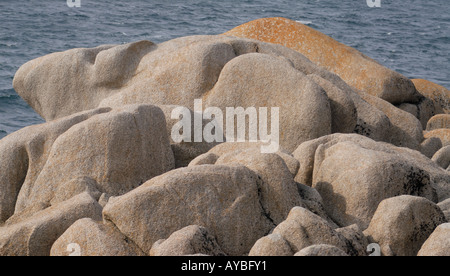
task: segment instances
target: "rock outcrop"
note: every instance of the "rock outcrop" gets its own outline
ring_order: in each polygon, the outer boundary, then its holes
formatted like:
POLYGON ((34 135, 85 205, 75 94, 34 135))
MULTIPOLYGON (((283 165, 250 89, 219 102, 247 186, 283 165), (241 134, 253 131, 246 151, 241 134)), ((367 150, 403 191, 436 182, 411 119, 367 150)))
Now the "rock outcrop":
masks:
POLYGON ((442 86, 432 82, 426 80, 420 79, 413 79, 412 81, 419 93, 428 98, 431 99, 436 106, 436 109, 442 109, 445 113, 449 114, 450 110, 450 90, 442 86))
POLYGON ((398 73, 384 67, 377 62, 354 49, 338 42, 330 37, 323 34, 309 27, 298 22, 283 18, 264 18, 247 23, 237 27, 225 33, 227 35, 253 39, 282 45, 295 50, 303 54, 313 62, 340 76, 345 82, 359 90, 361 90, 395 104, 406 102, 418 102, 420 95, 416 90, 413 83, 407 78, 398 73))
POLYGON ((445 223, 447 224, 442 224, 435 229, 435 230, 423 245, 418 254, 418 256, 442 256, 440 257, 446 256, 450 256, 450 223, 445 223))
MULTIPOLYGON (((168 105, 165 109, 166 119, 175 106, 182 106, 196 112, 193 100, 200 99, 204 100, 200 112, 212 107, 225 111, 227 107, 241 107, 252 115, 252 109, 268 108, 267 114, 256 112, 260 116, 265 115, 279 119, 279 144, 286 150, 291 152, 302 142, 333 133, 358 133, 376 140, 417 149, 423 139, 419 120, 407 112, 401 110, 381 99, 373 99, 366 92, 394 103, 415 101, 416 92, 412 83, 404 77, 362 57, 368 67, 375 66, 385 78, 375 77, 383 84, 369 85, 375 87, 381 86, 383 91, 374 92, 370 90, 360 91, 349 86, 349 81, 313 63, 300 53, 282 46, 248 39, 225 36, 195 36, 175 39, 158 45, 145 41, 116 46, 102 46, 91 49, 76 49, 39 58, 21 66, 14 79, 14 88, 33 108, 47 120, 52 120, 97 107, 107 107, 114 108, 130 104, 168 105), (275 112, 274 107, 279 108, 279 115, 275 112), (59 64, 57 70, 52 64, 59 64), (37 82, 44 78, 47 82, 37 82)), ((178 167, 187 165, 192 159, 208 150, 208 145, 172 143, 178 167)), ((219 122, 226 131, 226 121, 224 116, 219 122)), ((360 65, 356 59, 349 68, 356 68, 360 65)))
POLYGON ((146 256, 138 247, 111 225, 107 225, 89 218, 85 218, 77 221, 71 226, 56 240, 51 249, 50 254, 52 256, 70 256, 77 253, 80 256, 146 256))
POLYGON ((74 223, 78 220, 84 218, 91 218, 97 220, 101 220, 102 207, 89 195, 84 193, 67 201, 60 203, 48 208, 21 222, 12 224, 8 224, 0 228, 0 256, 48 256, 54 242, 74 223))
POLYGON ((294 256, 309 257, 343 257, 350 256, 347 254, 342 250, 334 246, 330 245, 322 244, 318 244, 320 245, 313 245, 303 249, 295 254, 294 256))
POLYGON ((448 232, 450 185, 448 90, 423 80, 411 81, 351 48, 299 23, 282 18, 268 18, 247 23, 221 35, 182 37, 158 44, 147 41, 54 53, 25 63, 16 74, 13 84, 18 94, 48 122, 40 125, 27 127, 0 140, 0 256, 33 255, 75 256, 368 256, 369 244, 379 243, 382 255, 449 255, 448 232))
POLYGON ((386 256, 416 256, 423 244, 438 226, 446 222, 446 218, 438 206, 424 198, 409 196, 400 196, 384 200, 379 206, 372 220, 368 229, 364 232, 368 237, 370 241, 378 243, 381 247, 381 253, 386 256))
POLYGON ((166 240, 160 240, 155 243, 152 248, 149 255, 152 256, 180 256, 200 254, 210 256, 223 256, 225 255, 218 244, 214 236, 212 236, 206 228, 194 225, 184 228, 174 233, 166 240))
POLYGON ((364 230, 368 225, 380 202, 388 198, 400 195, 412 195, 424 197, 434 202, 438 202, 444 200, 450 196, 449 190, 450 174, 433 162, 418 152, 404 148, 398 148, 386 143, 380 143, 359 135, 349 134, 335 134, 304 143, 292 154, 300 161, 300 169, 295 181, 314 187, 321 195, 325 204, 325 209, 330 217, 341 226, 346 226, 357 223, 364 230))
POLYGON ((255 173, 243 166, 230 167, 206 165, 174 170, 161 176, 154 178, 140 187, 122 196, 111 199, 105 207, 103 214, 105 220, 114 224, 120 231, 134 242, 145 252, 150 252, 154 243, 161 239, 167 239, 174 232, 191 225, 202 225, 210 231, 211 235, 215 236, 220 247, 226 255, 242 255, 248 253, 255 242, 261 237, 269 233, 275 226, 271 220, 264 212, 259 193, 261 185, 261 181, 255 173))

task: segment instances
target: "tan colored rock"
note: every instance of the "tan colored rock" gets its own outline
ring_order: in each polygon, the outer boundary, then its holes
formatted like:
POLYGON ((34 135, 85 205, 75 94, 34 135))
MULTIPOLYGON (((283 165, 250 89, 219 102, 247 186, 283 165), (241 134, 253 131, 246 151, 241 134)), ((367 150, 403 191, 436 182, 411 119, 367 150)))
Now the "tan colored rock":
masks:
POLYGON ((14 211, 18 194, 24 183, 34 183, 47 161, 53 144, 59 136, 73 126, 86 120, 96 115, 111 111, 108 107, 84 112, 63 118, 49 123, 27 127, 12 134, 0 140, 0 192, 0 223, 5 221, 14 214, 14 211))
POLYGON ((219 156, 211 152, 208 152, 197 157, 189 163, 188 167, 196 166, 201 165, 212 165, 216 163, 216 162, 219 158, 219 156))
POLYGON ((412 81, 419 93, 428 98, 432 100, 438 108, 442 108, 447 114, 450 112, 450 90, 444 87, 429 81, 421 79, 413 79, 412 81))
MULTIPOLYGON (((261 146, 265 144, 262 142, 256 142, 258 143, 248 142, 238 143, 226 142, 228 143, 223 143, 216 146, 209 151, 207 155, 201 157, 196 161, 205 160, 208 158, 208 155, 213 155, 218 157, 217 159, 222 156, 231 152, 235 152, 244 151, 250 149, 257 149, 261 150, 261 146)), ((282 158, 291 173, 295 176, 299 170, 300 164, 292 155, 282 148, 281 148, 275 153, 282 158)), ((214 162, 208 164, 215 164, 216 160, 214 162)), ((215 158, 210 157, 212 161, 215 158)), ((194 163, 190 165, 194 165, 196 163, 192 162, 194 163)))
POLYGON ((340 234, 347 239, 348 242, 350 243, 351 253, 352 256, 367 256, 367 250, 369 243, 367 238, 364 234, 360 227, 358 225, 354 224, 343 228, 336 229, 336 232, 340 234))
POLYGON ((351 96, 349 95, 351 92, 344 91, 330 82, 331 81, 326 80, 321 77, 311 73, 308 77, 321 86, 325 91, 330 100, 331 112, 333 120, 332 121, 332 133, 352 133, 355 129, 357 123, 358 115, 357 109, 353 100, 351 96))
POLYGON ((450 114, 440 114, 435 116, 434 116, 428 121, 426 129, 428 131, 436 130, 437 129, 450 129, 450 114))
POLYGON ((328 244, 333 245, 346 252, 349 249, 347 240, 340 234, 333 230, 331 226, 323 219, 309 211, 300 207, 294 207, 291 211, 286 220, 280 224, 274 229, 273 234, 281 235, 287 242, 293 251, 297 252, 309 246, 317 244, 328 244))
POLYGON ((438 164, 438 165, 444 169, 447 169, 450 165, 450 145, 449 145, 445 147, 436 152, 432 158, 432 160, 438 164))
POLYGON ((443 201, 438 204, 439 208, 441 209, 445 216, 448 222, 450 222, 450 198, 448 199, 443 201))
POLYGON ((427 157, 431 159, 442 147, 442 143, 440 139, 436 137, 431 137, 427 139, 426 139, 421 143, 420 148, 420 152, 427 157))
POLYGON ((399 148, 389 144, 377 142, 363 136, 352 134, 335 134, 304 143, 294 152, 294 156, 300 161, 301 167, 295 181, 313 186, 321 194, 327 214, 339 225, 346 226, 357 223, 363 230, 367 227, 380 202, 384 199, 402 194, 417 195, 426 197, 435 202, 443 200, 450 196, 449 192, 450 174, 439 167, 433 162, 418 152, 405 148, 399 148), (383 170, 383 174, 378 173, 383 170))
POLYGON ((135 74, 139 63, 143 56, 156 46, 147 40, 123 45, 106 45, 91 49, 75 49, 60 53, 54 53, 28 62, 19 69, 12 84, 21 97, 40 115, 47 120, 51 120, 64 117, 85 110, 95 109, 104 98, 116 92, 116 89, 126 84, 129 78, 135 74))
POLYGON ((248 256, 293 256, 294 254, 291 248, 287 242, 281 235, 277 234, 271 234, 258 240, 252 248, 248 256))
POLYGON ((318 244, 320 245, 313 245, 303 249, 295 254, 294 256, 303 257, 345 257, 350 255, 346 254, 343 250, 338 248, 335 246, 323 244, 318 244))
POLYGON ((79 253, 80 256, 144 256, 145 254, 134 244, 111 225, 106 225, 89 218, 80 219, 71 226, 56 240, 51 249, 50 254, 52 256, 68 256, 79 253), (69 250, 71 244, 79 247, 80 251, 76 252, 69 250))
POLYGON ((315 63, 338 75, 351 86, 392 103, 413 102, 417 102, 420 96, 411 81, 402 75, 386 68, 382 66, 377 62, 354 49, 338 42, 331 38, 309 27, 295 21, 283 18, 264 18, 247 23, 228 31, 225 35, 255 39, 261 41, 279 44, 295 50, 301 53, 315 63))
POLYGON ((316 156, 320 158, 315 161, 313 186, 323 197, 325 204, 325 209, 330 216, 338 225, 345 226, 356 223, 363 229, 367 227, 379 204, 384 199, 401 194, 406 194, 426 197, 437 202, 437 197, 428 173, 415 166, 406 159, 382 152, 365 149, 352 143, 343 142, 327 149, 319 148, 316 156))
MULTIPOLYGON (((377 140, 417 149, 421 141, 414 141, 416 120, 412 120, 399 111, 394 112, 388 108, 387 114, 360 98, 363 92, 354 90, 336 75, 314 64, 299 52, 280 45, 240 38, 224 36, 195 36, 175 39, 158 45, 143 41, 124 45, 102 47, 91 49, 77 49, 40 58, 26 64, 17 72, 14 82, 17 91, 48 121, 81 110, 89 109, 93 106, 116 107, 131 104, 149 104, 161 106, 167 115, 174 106, 183 106, 193 110, 194 99, 203 99, 203 110, 209 107, 220 107, 224 113, 226 107, 259 107, 280 108, 280 145, 290 153, 302 142, 335 132, 346 133, 355 132, 377 140), (77 71, 79 76, 90 77, 71 81, 72 71, 77 71), (50 81, 38 84, 43 79, 50 81), (65 89, 61 89, 60 83, 64 84, 65 89), (171 105, 166 108, 161 105, 171 105)), ((214 146, 208 143, 171 143, 177 167, 185 166, 192 160, 214 146)), ((168 120, 167 128, 173 125, 173 120, 168 120)), ((401 86, 398 81, 394 87, 401 86)))
POLYGON ((323 200, 319 192, 315 189, 306 185, 301 184, 297 183, 298 192, 302 201, 302 203, 308 210, 322 218, 326 220, 329 225, 334 229, 339 228, 339 227, 328 215, 325 210, 323 200))
POLYGON ((164 116, 161 110, 155 106, 135 105, 115 109, 107 113, 100 114, 74 126, 61 135, 52 145, 47 162, 34 182, 26 180, 19 193, 16 208, 16 216, 31 206, 39 204, 47 204, 52 201, 59 186, 74 178, 83 177, 89 177, 97 182, 96 188, 101 192, 111 195, 121 195, 137 187, 153 177, 161 174, 174 168, 173 155, 166 132, 166 126, 164 116))
POLYGON ((300 144, 305 141, 323 136, 331 133, 332 120, 329 99, 324 90, 300 71, 293 67, 291 62, 286 59, 281 59, 268 54, 251 53, 234 58, 225 65, 215 86, 208 94, 205 106, 217 107, 225 111, 227 107, 240 106, 244 108, 253 107, 257 110, 262 107, 268 107, 268 114, 275 107, 279 108, 279 144, 288 151, 292 151, 300 144))
POLYGON ((83 193, 67 201, 55 205, 42 211, 37 213, 32 217, 17 224, 0 227, 0 256, 48 256, 53 243, 76 221, 83 218, 91 218, 97 220, 101 219, 102 208, 89 194, 83 193))
POLYGON ((303 206, 296 184, 291 173, 281 157, 275 153, 271 154, 261 153, 258 148, 254 148, 243 151, 232 152, 223 155, 217 160, 216 165, 240 165, 245 166, 255 172, 261 178, 262 182, 260 189, 261 203, 267 215, 276 225, 284 221, 293 207, 298 206, 303 206))
POLYGON ((425 97, 421 97, 418 103, 414 104, 408 103, 403 103, 397 106, 398 108, 403 110, 411 114, 417 118, 421 122, 423 129, 426 129, 428 121, 435 115, 445 113, 441 106, 435 103, 432 99, 425 97))
POLYGON ((436 229, 427 240, 423 245, 418 254, 418 256, 450 256, 450 223, 445 223, 447 224, 442 224, 436 228, 436 229))
POLYGON ((261 185, 257 175, 245 167, 234 167, 205 165, 174 170, 163 175, 154 178, 138 188, 122 196, 110 199, 103 212, 105 220, 113 223, 121 232, 132 240, 145 252, 149 252, 154 243, 161 239, 167 239, 172 233, 190 225, 202 225, 210 231, 211 235, 215 236, 219 245, 227 255, 240 255, 247 254, 256 241, 270 232, 275 227, 265 214, 261 205, 258 191, 261 185))
POLYGON ((444 147, 450 145, 450 129, 436 129, 434 130, 425 132, 423 136, 427 139, 433 137, 435 137, 440 139, 443 146, 444 147))
POLYGON ((423 140, 423 129, 421 124, 419 120, 409 113, 397 108, 388 102, 373 96, 366 94, 361 94, 361 97, 366 101, 377 108, 385 114, 389 119, 392 124, 391 128, 389 131, 391 136, 389 140, 383 140, 383 141, 402 147, 406 147, 417 150, 420 148, 420 144, 423 140))
POLYGON ((103 208, 105 207, 108 202, 110 198, 110 196, 105 193, 103 193, 100 197, 98 201, 99 203, 102 207, 103 208))
POLYGON ((388 199, 381 202, 372 220, 368 229, 364 232, 371 242, 379 243, 381 249, 381 253, 386 256, 416 256, 423 244, 437 227, 441 224, 446 222, 445 216, 437 205, 424 198, 411 196, 400 196, 388 199))
POLYGON ((184 228, 174 233, 166 240, 158 240, 153 246, 150 252, 150 256, 180 256, 201 254, 211 256, 224 256, 225 254, 220 248, 214 236, 212 236, 206 228, 194 225, 184 228))
MULTIPOLYGON (((172 129, 179 121, 179 119, 172 119, 172 111, 179 106, 167 105, 158 106, 164 113, 166 121, 166 127, 168 136, 171 142, 171 147, 174 154, 176 168, 185 167, 194 159, 199 156, 207 152, 212 148, 221 143, 215 142, 209 143, 205 141, 199 142, 195 142, 194 131, 195 126, 194 123, 194 112, 190 109, 191 119, 191 133, 190 137, 192 142, 177 142, 173 141, 172 136, 172 129)), ((205 126, 211 122, 211 120, 203 119, 202 130, 203 130, 205 126)))
POLYGON ((95 200, 99 201, 102 194, 98 191, 97 186, 98 185, 95 180, 88 177, 78 177, 67 182, 59 186, 53 198, 50 202, 50 205, 54 205, 58 203, 63 202, 72 198, 84 192, 85 192, 92 196, 95 200))

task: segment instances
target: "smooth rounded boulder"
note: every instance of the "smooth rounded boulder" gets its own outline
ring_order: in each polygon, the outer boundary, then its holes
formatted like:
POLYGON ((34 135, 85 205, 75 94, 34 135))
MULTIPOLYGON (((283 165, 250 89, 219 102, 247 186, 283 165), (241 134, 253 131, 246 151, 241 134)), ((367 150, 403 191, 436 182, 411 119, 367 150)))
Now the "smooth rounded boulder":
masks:
POLYGON ((303 54, 313 62, 340 76, 345 82, 359 90, 361 90, 395 104, 405 102, 417 102, 420 97, 413 84, 408 78, 381 65, 377 62, 354 49, 339 42, 324 34, 298 22, 284 18, 276 17, 278 18, 267 18, 259 19, 243 24, 223 34, 226 35, 253 39, 282 45, 295 50, 303 54))
POLYGON ((243 166, 236 166, 204 165, 178 169, 154 178, 138 188, 122 196, 110 199, 103 212, 104 220, 113 223, 121 232, 132 240, 145 252, 149 252, 156 241, 166 239, 173 233, 187 226, 194 225, 201 225, 209 230, 211 235, 215 236, 219 245, 225 254, 233 256, 247 254, 258 239, 268 234, 275 226, 265 213, 262 207, 259 193, 261 181, 257 175, 249 169, 243 166))
POLYGON ((439 225, 423 245, 418 254, 418 256, 441 256, 441 257, 445 256, 450 257, 450 223, 449 223, 439 225))
POLYGON ((97 115, 74 126, 58 137, 51 147, 48 159, 35 181, 25 181, 18 196, 15 212, 19 214, 34 205, 41 204, 49 204, 59 186, 72 179, 79 177, 89 177, 96 181, 98 191, 114 196, 125 194, 153 177, 164 173, 174 168, 174 159, 167 135, 164 114, 158 107, 145 105, 133 105, 115 109, 107 113, 97 115))
POLYGON ((250 257, 259 256, 293 256, 294 252, 292 250, 290 246, 284 238, 279 234, 271 234, 258 240, 252 248, 249 254, 250 257))
POLYGON ((440 108, 446 113, 449 114, 450 112, 450 90, 442 86, 427 80, 419 79, 411 79, 419 93, 428 98, 432 100, 437 107, 437 109, 440 108))
POLYGON ((325 244, 320 244, 318 245, 313 245, 303 249, 295 254, 294 256, 301 257, 343 257, 350 256, 342 250, 334 246, 325 244))
POLYGON ((20 222, 0 227, 0 256, 49 256, 53 243, 74 223, 78 220, 84 218, 91 218, 97 220, 101 220, 102 208, 89 194, 83 193, 67 201, 55 205, 37 213, 33 216, 20 222))
POLYGON ((438 226, 446 222, 446 218, 438 206, 432 202, 424 198, 411 196, 401 196, 383 200, 385 201, 381 202, 368 228, 364 232, 371 242, 379 243, 381 249, 381 253, 386 256, 416 256, 424 243, 438 226))
POLYGON ((149 255, 152 256, 181 256, 201 254, 211 256, 225 256, 225 254, 217 243, 216 238, 210 234, 206 228, 197 225, 193 225, 184 228, 174 233, 166 240, 160 240, 155 243, 152 248, 149 255))
POLYGON ((50 253, 50 256, 70 256, 77 253, 80 256, 145 256, 145 254, 134 244, 111 225, 107 225, 89 218, 85 218, 77 221, 66 230, 55 242, 52 246, 50 253))
POLYGON ((450 114, 440 114, 435 116, 434 116, 428 121, 426 129, 428 131, 436 130, 437 129, 450 129, 450 114))
POLYGON ((403 194, 421 196, 436 202, 446 199, 450 196, 449 192, 450 174, 420 153, 406 148, 401 148, 385 143, 376 142, 366 137, 354 134, 335 134, 304 143, 292 154, 299 160, 301 165, 295 181, 314 187, 321 195, 328 215, 340 226, 348 226, 356 223, 363 229, 367 228, 380 202, 387 198, 403 194))
POLYGON ((304 208, 300 207, 296 207, 291 210, 287 219, 280 224, 273 230, 273 234, 277 234, 283 237, 287 241, 293 252, 297 252, 309 246, 317 244, 330 244, 346 252, 353 252, 350 244, 342 235, 337 232, 323 219, 304 208))
POLYGON ((73 126, 82 122, 96 115, 109 112, 111 108, 103 108, 78 113, 67 117, 44 124, 30 126, 22 129, 0 140, 0 223, 4 222, 14 214, 17 198, 22 187, 26 183, 34 183, 45 165, 50 155, 50 150, 57 138, 73 126))

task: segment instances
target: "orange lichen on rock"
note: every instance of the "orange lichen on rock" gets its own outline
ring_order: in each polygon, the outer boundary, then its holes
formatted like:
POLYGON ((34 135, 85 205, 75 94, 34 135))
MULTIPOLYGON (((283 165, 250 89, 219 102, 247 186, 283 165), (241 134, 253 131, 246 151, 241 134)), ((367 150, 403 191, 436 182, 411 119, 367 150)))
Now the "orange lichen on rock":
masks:
POLYGON ((394 104, 405 102, 413 103, 418 101, 420 97, 411 81, 404 76, 383 66, 355 49, 345 45, 320 32, 298 22, 283 18, 263 18, 244 24, 224 33, 224 35, 234 36, 253 39, 276 44, 282 45, 295 50, 303 54, 313 62, 340 76, 342 79, 355 88, 383 99, 394 104))

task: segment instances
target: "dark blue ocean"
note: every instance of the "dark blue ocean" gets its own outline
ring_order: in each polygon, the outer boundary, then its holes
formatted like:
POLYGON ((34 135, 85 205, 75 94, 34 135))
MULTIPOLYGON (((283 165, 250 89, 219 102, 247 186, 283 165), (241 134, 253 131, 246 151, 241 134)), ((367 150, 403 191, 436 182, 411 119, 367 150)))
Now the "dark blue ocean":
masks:
POLYGON ((144 39, 159 43, 176 37, 203 34, 220 34, 234 27, 258 18, 281 16, 302 22, 348 45, 352 46, 386 66, 411 78, 424 78, 450 88, 450 0, 381 0, 382 8, 369 8, 365 0, 273 0, 269 1, 255 0, 224 0, 218 1, 196 0, 170 0, 164 1, 142 0, 81 0, 81 8, 69 8, 64 0, 0 0, 0 138, 23 127, 44 122, 16 93, 12 87, 13 76, 20 66, 31 59, 54 52, 79 47, 94 47, 101 44, 121 44, 144 39))

